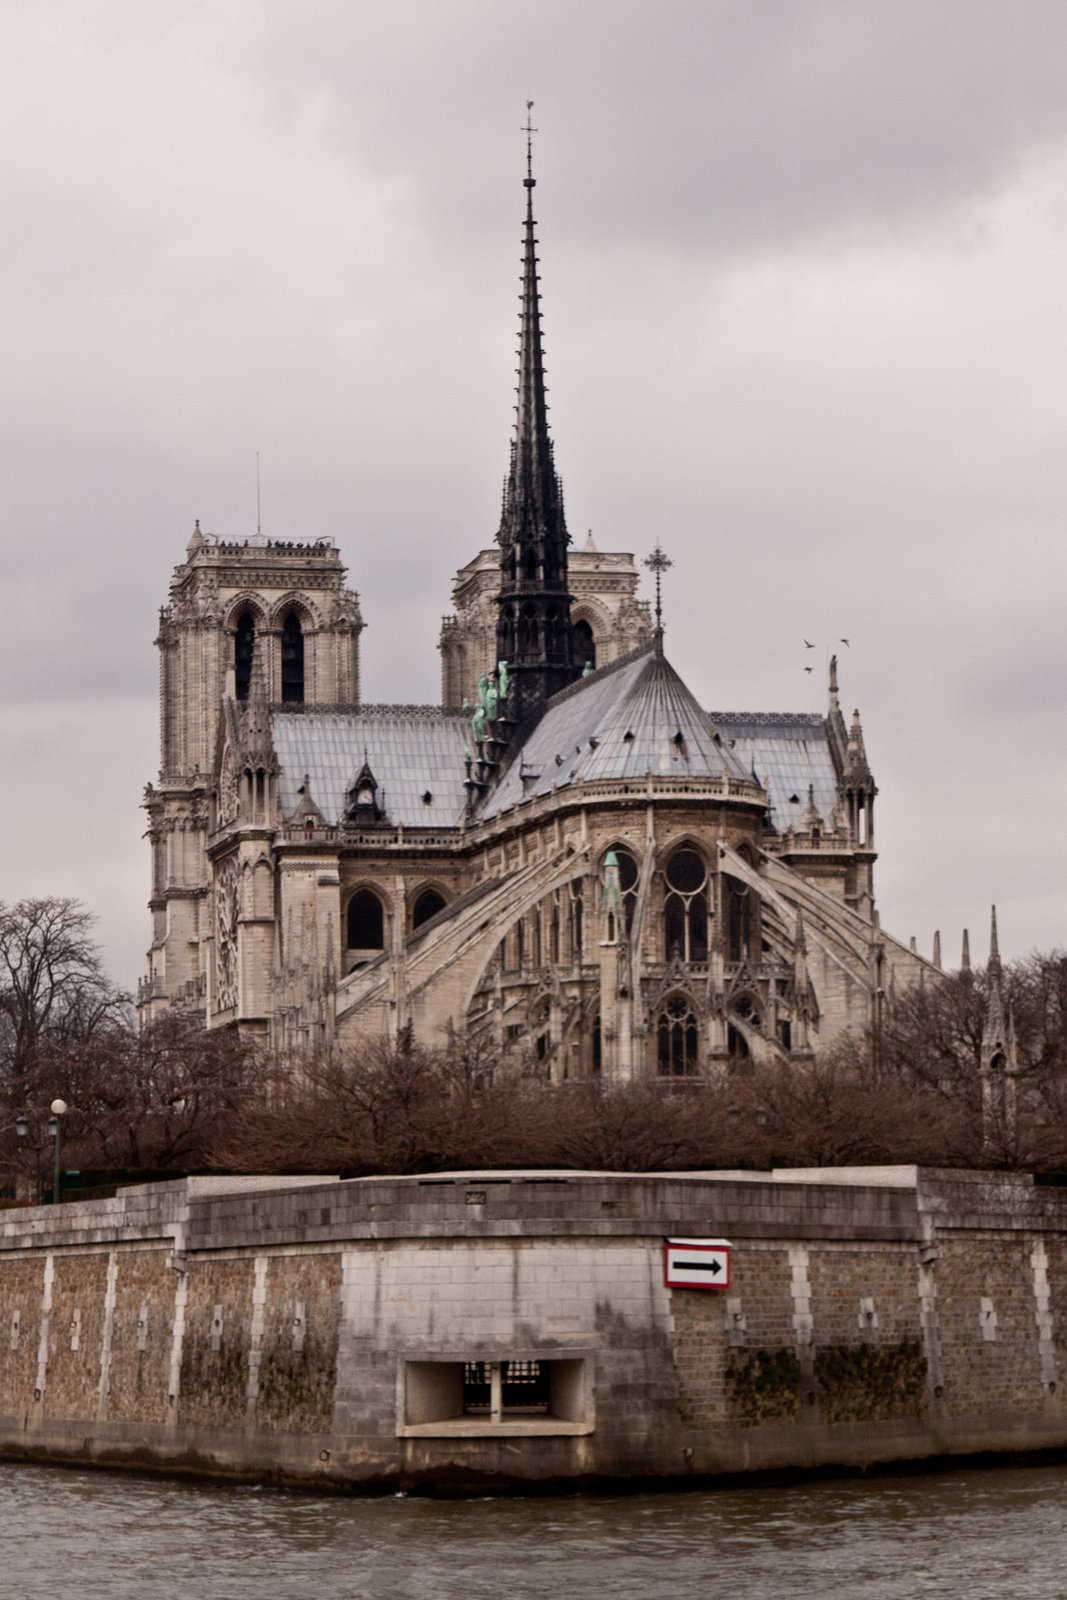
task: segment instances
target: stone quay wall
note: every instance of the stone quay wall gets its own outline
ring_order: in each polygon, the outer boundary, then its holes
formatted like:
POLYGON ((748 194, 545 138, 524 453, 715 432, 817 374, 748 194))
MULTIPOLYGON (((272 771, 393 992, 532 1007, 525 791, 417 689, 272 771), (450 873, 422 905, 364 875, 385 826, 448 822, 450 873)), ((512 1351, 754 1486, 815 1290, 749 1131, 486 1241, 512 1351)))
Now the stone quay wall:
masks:
POLYGON ((1038 1186, 1027 1176, 886 1168, 632 1176, 565 1172, 476 1173, 371 1179, 193 1179, 124 1190, 113 1199, 6 1213, 0 1223, 0 1454, 337 1487, 463 1489, 701 1476, 1067 1447, 1067 1189, 1038 1186), (663 1249, 668 1236, 728 1238, 733 1270, 727 1289, 667 1289, 663 1249))

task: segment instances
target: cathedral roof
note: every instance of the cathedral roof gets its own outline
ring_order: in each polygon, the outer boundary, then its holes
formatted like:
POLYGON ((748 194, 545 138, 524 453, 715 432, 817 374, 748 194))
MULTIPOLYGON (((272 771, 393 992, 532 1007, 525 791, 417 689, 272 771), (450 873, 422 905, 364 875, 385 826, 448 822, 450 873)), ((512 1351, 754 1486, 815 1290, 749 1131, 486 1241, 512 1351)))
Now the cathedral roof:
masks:
POLYGON ((838 783, 826 721, 819 714, 722 712, 709 713, 732 752, 747 772, 754 773, 762 784, 768 778, 771 819, 779 832, 800 823, 811 787, 815 806, 825 820, 829 818, 838 797, 838 783))
POLYGON ((346 808, 347 790, 366 761, 379 785, 377 799, 389 824, 411 827, 459 827, 466 803, 464 749, 469 736, 469 722, 459 713, 450 713, 431 706, 371 706, 326 710, 311 706, 272 707, 271 732, 281 771, 279 779, 281 812, 291 816, 300 802, 299 788, 307 773, 317 806, 328 824, 336 826, 346 808))
POLYGON ((534 795, 543 795, 576 781, 639 779, 650 773, 660 776, 751 778, 749 774, 671 665, 649 643, 552 697, 538 724, 519 747, 501 779, 482 807, 482 816, 490 817, 534 795))

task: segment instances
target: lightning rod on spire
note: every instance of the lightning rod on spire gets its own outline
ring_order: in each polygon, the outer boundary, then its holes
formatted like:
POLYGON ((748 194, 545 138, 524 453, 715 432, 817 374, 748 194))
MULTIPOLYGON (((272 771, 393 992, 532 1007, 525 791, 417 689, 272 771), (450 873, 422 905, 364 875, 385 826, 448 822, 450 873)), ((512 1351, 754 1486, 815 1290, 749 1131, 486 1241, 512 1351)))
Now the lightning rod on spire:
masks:
POLYGON ((534 103, 531 99, 526 102, 527 108, 527 121, 521 129, 526 133, 527 159, 527 171, 526 186, 532 188, 536 181, 532 176, 532 133, 538 131, 532 124, 532 108, 534 103))

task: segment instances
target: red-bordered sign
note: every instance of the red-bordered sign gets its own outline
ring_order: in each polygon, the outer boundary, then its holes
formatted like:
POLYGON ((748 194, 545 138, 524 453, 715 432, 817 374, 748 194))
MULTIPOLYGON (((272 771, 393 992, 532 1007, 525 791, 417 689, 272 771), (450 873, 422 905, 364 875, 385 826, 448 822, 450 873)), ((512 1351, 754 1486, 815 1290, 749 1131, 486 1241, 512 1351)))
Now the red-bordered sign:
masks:
POLYGON ((668 1238, 665 1247, 665 1284, 672 1288, 720 1289, 729 1287, 731 1246, 729 1241, 720 1239, 668 1238))

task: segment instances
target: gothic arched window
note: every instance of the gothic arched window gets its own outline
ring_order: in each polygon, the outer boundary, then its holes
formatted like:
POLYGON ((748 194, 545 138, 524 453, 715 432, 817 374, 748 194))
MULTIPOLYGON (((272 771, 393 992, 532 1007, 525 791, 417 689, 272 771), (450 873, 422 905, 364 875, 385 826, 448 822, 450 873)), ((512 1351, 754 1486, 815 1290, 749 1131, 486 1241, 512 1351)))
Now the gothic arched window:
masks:
POLYGON ((429 920, 439 912, 444 909, 447 903, 443 895, 433 888, 426 888, 415 899, 412 912, 412 929, 416 929, 429 920))
POLYGON ((282 702, 299 703, 304 701, 304 637, 299 619, 295 612, 290 612, 285 619, 282 632, 281 672, 282 702))
POLYGON ((696 1017, 688 998, 682 995, 675 995, 668 998, 661 1009, 657 1024, 657 1062, 659 1074, 665 1076, 681 1076, 694 1075, 697 1070, 699 1043, 699 1031, 696 1017))
POLYGON ((570 949, 570 958, 573 963, 580 964, 583 956, 583 891, 581 879, 573 879, 570 884, 569 921, 570 949))
POLYGON ((558 608, 553 605, 547 608, 545 616, 545 651, 548 658, 558 657, 561 653, 559 637, 560 627, 559 613, 558 608))
POLYGON ((374 892, 367 888, 357 892, 348 902, 346 923, 347 931, 347 948, 367 960, 384 948, 384 912, 382 902, 374 892))
POLYGON ((526 604, 521 609, 518 625, 518 651, 521 656, 536 653, 538 646, 537 632, 538 632, 536 608, 531 604, 526 604))
POLYGON ((697 852, 685 846, 673 854, 666 867, 667 892, 664 915, 664 931, 667 958, 699 963, 706 962, 708 952, 707 868, 697 852))
POLYGON ((596 664, 596 646, 591 626, 588 621, 581 619, 573 625, 573 639, 574 661, 577 668, 582 669, 589 663, 595 670, 596 664))
POLYGON ((752 931, 751 892, 746 884, 727 875, 723 880, 727 901, 726 911, 728 946, 728 960, 736 962, 744 961, 749 957, 752 931))
POLYGON ((243 610, 237 620, 235 634, 234 653, 235 693, 238 700, 248 700, 252 668, 254 655, 255 629, 254 617, 250 611, 243 610))

